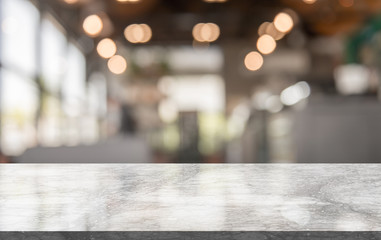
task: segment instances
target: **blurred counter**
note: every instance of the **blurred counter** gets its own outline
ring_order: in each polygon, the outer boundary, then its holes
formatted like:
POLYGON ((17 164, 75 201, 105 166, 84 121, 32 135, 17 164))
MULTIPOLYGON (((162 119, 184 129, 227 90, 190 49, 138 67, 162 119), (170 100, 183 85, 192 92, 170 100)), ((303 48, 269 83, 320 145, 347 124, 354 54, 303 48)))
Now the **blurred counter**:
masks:
POLYGON ((151 163, 153 162, 151 150, 147 142, 143 139, 138 137, 125 135, 125 136, 119 135, 121 136, 114 136, 91 145, 66 146, 52 147, 43 147, 39 146, 28 149, 21 155, 12 159, 15 163, 74 163, 72 164, 81 163, 151 163))
POLYGON ((381 165, 373 164, 308 164, 227 165, 213 164, 209 165, 189 164, 176 165, 170 164, 44 164, 7 164, 0 166, 0 231, 78 231, 83 230, 106 231, 155 231, 160 230, 171 231, 196 230, 200 231, 239 230, 265 231, 333 230, 366 231, 381 230, 381 165))

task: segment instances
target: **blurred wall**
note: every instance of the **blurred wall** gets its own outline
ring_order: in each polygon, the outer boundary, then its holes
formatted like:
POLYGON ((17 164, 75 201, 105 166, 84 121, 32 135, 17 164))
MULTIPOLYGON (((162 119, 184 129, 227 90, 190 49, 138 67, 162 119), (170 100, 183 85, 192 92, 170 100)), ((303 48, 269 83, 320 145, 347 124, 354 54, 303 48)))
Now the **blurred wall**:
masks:
POLYGON ((306 109, 297 113, 294 127, 297 161, 301 163, 370 163, 381 162, 381 150, 380 146, 381 138, 381 105, 374 98, 370 99, 365 97, 331 97, 333 98, 316 99, 311 101, 306 109))

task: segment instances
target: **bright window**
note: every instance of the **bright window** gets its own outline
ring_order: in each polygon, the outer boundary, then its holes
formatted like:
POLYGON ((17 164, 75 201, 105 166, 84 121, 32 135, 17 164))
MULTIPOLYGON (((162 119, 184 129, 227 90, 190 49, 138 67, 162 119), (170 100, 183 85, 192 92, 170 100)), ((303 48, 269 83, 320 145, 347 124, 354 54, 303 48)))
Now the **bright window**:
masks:
POLYGON ((86 100, 86 86, 85 82, 86 76, 86 65, 85 58, 81 51, 73 44, 70 43, 68 49, 68 58, 67 73, 64 81, 62 86, 63 98, 65 109, 64 109, 67 114, 75 116, 79 115, 82 110, 84 101, 86 100))
POLYGON ((63 33, 60 29, 59 25, 54 22, 51 17, 48 17, 43 20, 41 28, 42 32, 41 31, 42 61, 42 69, 43 81, 47 89, 50 91, 56 92, 60 87, 67 65, 66 60, 66 56, 67 42, 65 37, 63 33))
POLYGON ((39 95, 37 87, 34 81, 34 77, 37 71, 36 57, 38 28, 40 17, 38 10, 32 3, 26 0, 1 0, 1 7, 1 62, 0 77, 1 81, 0 88, 1 126, 1 150, 7 155, 13 156, 21 154, 26 148, 36 144, 35 130, 36 122, 36 114, 39 103, 38 99, 39 95))
POLYGON ((35 59, 36 55, 37 33, 39 21, 39 12, 29 1, 23 0, 1 0, 2 8, 1 20, 2 36, 2 64, 6 67, 14 69, 17 71, 30 75, 34 74, 36 71, 36 63, 35 59))
POLYGON ((38 92, 36 86, 33 84, 31 79, 24 78, 17 74, 3 69, 1 72, 2 85, 1 90, 1 109, 2 117, 1 115, 2 131, 1 139, 2 151, 8 155, 20 155, 26 148, 35 144, 35 116, 38 106, 38 92))

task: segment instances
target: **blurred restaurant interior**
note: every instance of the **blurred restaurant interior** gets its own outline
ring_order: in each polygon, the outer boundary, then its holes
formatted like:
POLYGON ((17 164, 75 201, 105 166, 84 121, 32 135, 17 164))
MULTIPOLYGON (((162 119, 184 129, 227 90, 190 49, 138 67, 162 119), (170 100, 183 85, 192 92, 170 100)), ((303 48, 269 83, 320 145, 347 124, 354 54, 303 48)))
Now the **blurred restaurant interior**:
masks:
POLYGON ((381 66, 381 0, 0 0, 1 29, 0 34, 0 162, 5 163, 360 163, 381 162, 381 66))

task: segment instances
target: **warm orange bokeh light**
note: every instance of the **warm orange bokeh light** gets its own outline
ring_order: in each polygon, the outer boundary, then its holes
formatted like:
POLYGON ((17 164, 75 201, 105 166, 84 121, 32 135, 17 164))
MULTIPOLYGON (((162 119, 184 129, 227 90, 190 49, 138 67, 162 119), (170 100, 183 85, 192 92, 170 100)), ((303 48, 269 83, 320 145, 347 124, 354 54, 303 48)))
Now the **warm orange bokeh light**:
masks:
POLYGON ((274 38, 275 40, 279 40, 283 38, 285 35, 285 33, 278 31, 274 25, 274 23, 270 22, 265 22, 261 24, 258 29, 258 35, 261 36, 265 34, 267 34, 274 38))
POLYGON ((131 42, 132 43, 145 43, 149 41, 152 37, 152 31, 150 27, 146 24, 132 24, 128 26, 127 26, 124 31, 124 35, 127 41, 131 42))
POLYGON ((79 0, 64 0, 65 3, 70 4, 75 4, 79 2, 79 0))
POLYGON ((217 40, 220 34, 220 29, 217 24, 211 23, 198 23, 193 27, 192 34, 195 40, 199 42, 212 42, 217 40))
POLYGON ((127 67, 127 63, 125 59, 122 56, 116 55, 109 59, 108 63, 108 67, 111 72, 115 74, 121 74, 125 71, 127 67))
POLYGON ((303 0, 304 3, 308 4, 312 4, 316 2, 316 0, 303 0))
POLYGON ((249 53, 248 53, 245 58, 244 63, 247 69, 251 71, 255 71, 261 68, 263 64, 263 58, 260 53, 256 52, 257 51, 253 51, 249 53))
POLYGON ((93 37, 99 35, 103 28, 103 23, 101 18, 97 15, 90 15, 84 20, 83 24, 83 28, 86 33, 88 35, 93 37))
POLYGON ((259 38, 257 42, 257 49, 263 54, 268 54, 272 53, 275 50, 276 46, 276 42, 272 36, 265 34, 260 37, 259 38))
POLYGON ((139 0, 117 0, 118 2, 125 3, 136 3, 141 1, 139 0))
POLYGON ((100 56, 104 58, 109 58, 115 55, 117 48, 115 43, 112 39, 106 38, 105 38, 98 43, 97 47, 97 51, 100 56))
POLYGON ((274 25, 277 30, 284 33, 288 32, 293 28, 294 24, 292 17, 288 14, 283 12, 276 15, 276 17, 274 19, 274 25))

